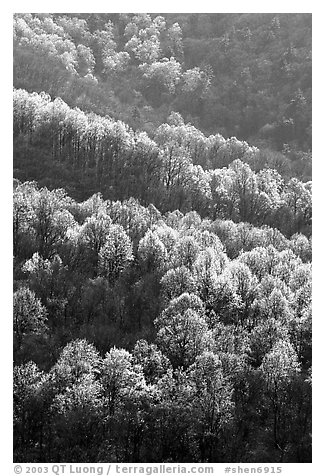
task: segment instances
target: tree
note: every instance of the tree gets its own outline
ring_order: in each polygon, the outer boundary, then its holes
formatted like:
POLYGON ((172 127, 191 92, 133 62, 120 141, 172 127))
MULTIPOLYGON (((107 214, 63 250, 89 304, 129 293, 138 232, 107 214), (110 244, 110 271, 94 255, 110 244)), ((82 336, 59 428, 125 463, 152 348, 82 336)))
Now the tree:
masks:
POLYGON ((222 271, 224 267, 227 262, 227 258, 225 253, 216 251, 214 248, 208 247, 201 251, 198 255, 194 263, 193 268, 193 273, 195 277, 195 281, 198 289, 199 296, 205 301, 209 301, 210 296, 213 289, 213 284, 215 279, 222 271))
POLYGON ((78 73, 83 76, 93 73, 95 64, 95 59, 91 49, 84 45, 80 44, 77 46, 78 62, 78 73))
POLYGON ((109 215, 101 210, 87 218, 83 224, 78 232, 78 236, 79 246, 81 246, 81 252, 85 252, 82 248, 86 248, 90 255, 89 257, 92 262, 94 269, 98 267, 99 252, 106 242, 108 237, 111 230, 112 221, 109 215))
POLYGON ((250 334, 249 341, 250 350, 249 354, 252 359, 252 364, 255 368, 261 365, 264 358, 273 348, 278 342, 289 340, 289 335, 287 326, 282 322, 273 317, 256 323, 250 334))
POLYGON ((257 280, 255 276, 253 276, 249 268, 245 265, 241 263, 233 261, 226 267, 225 274, 228 278, 234 287, 235 292, 238 297, 239 301, 239 305, 237 317, 238 322, 242 325, 249 320, 251 308, 255 295, 257 284, 257 280))
POLYGON ((193 236, 184 236, 179 239, 173 251, 173 264, 176 268, 176 266, 184 266, 191 270, 193 269, 193 265, 198 255, 199 251, 199 245, 196 240, 193 236))
POLYGON ((233 282, 229 278, 225 272, 220 275, 214 276, 211 282, 211 286, 209 290, 207 306, 212 309, 221 321, 228 324, 236 322, 239 311, 240 312, 242 303, 237 293, 233 282))
POLYGON ((304 262, 308 262, 312 260, 312 246, 310 240, 304 235, 300 233, 296 233, 291 237, 290 242, 291 248, 293 251, 295 255, 299 256, 302 260, 304 262))
POLYGON ((278 254, 278 261, 274 267, 272 271, 272 275, 278 277, 287 284, 289 283, 292 273, 302 264, 302 260, 297 256, 293 253, 291 249, 287 248, 278 254))
POLYGON ((105 73, 109 74, 116 73, 120 73, 126 70, 127 67, 130 61, 130 57, 128 53, 126 52, 115 52, 112 54, 108 55, 103 59, 104 69, 105 73))
POLYGON ((189 369, 189 378, 194 384, 192 400, 192 410, 195 415, 195 419, 196 423, 193 429, 198 445, 200 452, 200 459, 202 462, 211 461, 218 461, 218 452, 219 440, 223 431, 232 419, 233 406, 232 397, 232 388, 228 381, 223 374, 221 362, 217 356, 211 352, 206 351, 201 355, 196 357, 196 359, 189 369))
MULTIPOLYGON (((193 461, 197 460, 196 450, 193 446, 193 438, 191 428, 193 424, 192 401, 193 392, 191 383, 186 372, 179 369, 172 371, 170 368, 157 382, 156 387, 158 394, 157 402, 152 412, 152 424, 149 439, 153 435, 157 435, 158 444, 157 449, 154 447, 153 457, 155 461, 167 460, 176 461, 193 461)), ((152 448, 147 442, 147 447, 152 448)), ((149 456, 153 453, 150 451, 149 456)))
POLYGON ((54 446, 53 451, 57 456, 64 455, 74 461, 86 461, 95 457, 99 434, 94 428, 99 428, 101 424, 101 410, 102 406, 101 397, 102 390, 97 378, 101 368, 102 360, 94 346, 85 340, 78 339, 71 342, 64 347, 56 363, 51 370, 53 398, 51 406, 52 428, 54 432, 54 446), (73 447, 73 452, 69 447, 73 447))
POLYGON ((23 287, 14 292, 13 304, 14 334, 17 340, 18 349, 20 349, 25 336, 33 334, 36 335, 44 335, 47 330, 46 322, 47 320, 47 313, 46 308, 42 305, 40 300, 36 297, 34 293, 27 288, 23 287))
POLYGON ((167 256, 171 256, 172 253, 175 245, 176 245, 178 236, 178 232, 173 228, 164 223, 155 226, 154 230, 163 244, 164 244, 167 254, 167 256))
POLYGON ((191 113, 196 116, 199 111, 200 107, 202 107, 204 98, 208 95, 211 83, 213 76, 213 72, 211 67, 208 64, 203 70, 196 66, 192 69, 188 69, 182 74, 181 88, 185 109, 191 113))
POLYGON ((168 360, 157 347, 155 344, 149 344, 146 340, 142 339, 137 341, 134 347, 133 354, 135 363, 141 366, 146 379, 146 382, 150 384, 154 383, 165 374, 170 367, 170 364, 168 360))
POLYGON ((181 65, 176 61, 174 57, 169 58, 171 59, 165 58, 159 61, 156 61, 150 64, 144 63, 139 66, 139 68, 142 72, 145 78, 151 82, 154 88, 155 93, 160 96, 160 91, 162 86, 169 94, 175 94, 177 84, 180 82, 181 72, 181 65))
POLYGON ((51 260, 42 258, 38 253, 34 253, 31 259, 27 260, 22 267, 22 271, 28 276, 28 282, 30 287, 41 299, 45 304, 55 297, 62 297, 66 295, 66 278, 67 266, 64 266, 62 260, 59 255, 55 255, 51 260))
POLYGON ((53 256, 64 239, 66 235, 67 230, 75 225, 75 221, 71 213, 67 210, 68 200, 66 193, 62 190, 58 190, 50 191, 46 188, 36 191, 32 198, 33 216, 32 226, 35 232, 36 240, 38 251, 45 259, 53 256))
POLYGON ((189 269, 184 266, 179 267, 168 270, 162 278, 160 282, 161 286, 161 293, 167 302, 172 299, 181 295, 184 293, 194 293, 196 290, 196 285, 195 280, 192 274, 189 269))
POLYGON ((101 360, 99 355, 95 347, 84 339, 77 339, 72 341, 64 347, 56 363, 51 371, 55 380, 55 385, 59 390, 63 390, 85 380, 88 381, 88 379, 94 380, 95 377, 99 372, 101 360))
POLYGON ((138 248, 138 254, 142 265, 144 270, 148 272, 152 272, 164 268, 166 262, 167 256, 167 252, 164 244, 161 240, 159 236, 156 231, 149 229, 146 233, 144 237, 140 240, 138 248))
POLYGON ((280 451, 281 459, 283 458, 288 442, 288 436, 285 430, 287 417, 287 403, 291 400, 292 384, 293 380, 300 371, 300 366, 298 362, 297 356, 291 344, 286 341, 278 341, 274 346, 270 352, 265 355, 261 366, 262 378, 265 383, 267 392, 267 398, 270 403, 270 408, 273 417, 272 436, 274 448, 280 451))
POLYGON ((301 313, 297 313, 290 321, 288 327, 288 331, 291 341, 300 363, 301 363, 304 369, 311 365, 312 357, 312 348, 311 344, 312 330, 312 313, 311 304, 307 303, 301 313))
POLYGON ((303 232, 309 235, 311 222, 311 213, 312 199, 310 187, 308 185, 301 182, 296 178, 291 178, 284 189, 284 200, 289 212, 289 217, 288 230, 290 234, 303 232))
POLYGON ((142 63, 151 63, 157 60, 161 56, 160 41, 160 33, 165 30, 166 24, 163 17, 159 16, 156 17, 152 20, 148 14, 137 14, 132 17, 131 22, 126 25, 125 30, 125 36, 130 39, 125 45, 125 50, 132 52, 136 59, 142 63))
POLYGON ((191 309, 198 313, 200 317, 205 318, 205 306, 201 299, 197 295, 193 293, 189 293, 185 292, 179 296, 174 298, 170 301, 168 305, 157 319, 157 323, 159 321, 160 325, 165 325, 171 317, 175 314, 180 313, 184 313, 186 310, 191 309))
POLYGON ((103 366, 101 380, 103 386, 105 413, 107 416, 107 434, 106 445, 110 447, 113 446, 115 451, 113 458, 118 461, 122 459, 124 460, 139 461, 145 430, 148 410, 153 401, 152 389, 147 385, 144 377, 142 368, 139 364, 135 364, 131 354, 123 349, 117 349, 114 347, 107 353, 103 362, 103 366))
POLYGON ((102 440, 102 403, 101 396, 102 390, 100 384, 89 375, 82 379, 72 384, 63 391, 55 395, 51 406, 52 428, 54 435, 54 442, 52 450, 57 459, 59 457, 70 460, 74 462, 80 461, 85 462, 96 458, 99 444, 102 440))
POLYGON ((241 160, 236 160, 230 164, 230 171, 232 171, 233 175, 231 190, 238 202, 239 213, 242 221, 255 221, 260 222, 269 211, 270 206, 269 204, 268 195, 263 191, 259 189, 256 175, 251 169, 248 164, 243 163, 241 160))
POLYGON ((186 183, 185 181, 184 186, 186 193, 186 209, 192 210, 192 209, 196 210, 203 216, 207 216, 211 202, 212 197, 210 183, 210 173, 204 170, 201 165, 191 165, 190 163, 188 170, 186 183))
POLYGON ((99 269, 101 274, 107 277, 111 283, 114 283, 121 273, 133 259, 132 246, 132 242, 121 225, 112 225, 109 231, 106 241, 99 251, 99 269))
POLYGON ((170 360, 174 368, 182 366, 186 368, 193 363, 197 355, 201 353, 209 347, 210 337, 207 324, 204 318, 200 316, 197 312, 192 309, 188 309, 184 311, 169 315, 163 314, 162 318, 158 318, 155 322, 157 329, 157 341, 160 347, 170 360))
POLYGON ((48 422, 46 391, 48 380, 47 374, 41 371, 34 362, 30 361, 19 366, 14 366, 13 377, 13 403, 14 443, 14 449, 15 461, 20 462, 25 462, 33 460, 38 460, 42 461, 46 450, 45 429, 48 422))
POLYGON ((134 366, 132 356, 131 354, 123 349, 118 349, 114 347, 110 351, 106 353, 101 374, 101 380, 103 387, 105 401, 110 415, 114 414, 118 407, 122 402, 124 397, 137 392, 144 383, 144 377, 140 366, 134 366))
POLYGON ((13 248, 14 256, 18 258, 27 257, 35 245, 35 235, 32 228, 33 210, 31 200, 34 191, 36 187, 36 184, 28 182, 23 184, 18 183, 14 190, 13 207, 13 248))

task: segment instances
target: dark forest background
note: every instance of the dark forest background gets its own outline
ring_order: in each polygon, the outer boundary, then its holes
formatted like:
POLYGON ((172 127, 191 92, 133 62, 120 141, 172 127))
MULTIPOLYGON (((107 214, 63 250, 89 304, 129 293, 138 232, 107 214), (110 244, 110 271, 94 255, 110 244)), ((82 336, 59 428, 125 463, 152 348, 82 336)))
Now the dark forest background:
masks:
POLYGON ((311 255, 311 14, 79 14, 14 14, 14 90, 13 94, 14 192, 13 213, 14 293, 14 460, 24 462, 73 461, 94 462, 311 462, 311 255))

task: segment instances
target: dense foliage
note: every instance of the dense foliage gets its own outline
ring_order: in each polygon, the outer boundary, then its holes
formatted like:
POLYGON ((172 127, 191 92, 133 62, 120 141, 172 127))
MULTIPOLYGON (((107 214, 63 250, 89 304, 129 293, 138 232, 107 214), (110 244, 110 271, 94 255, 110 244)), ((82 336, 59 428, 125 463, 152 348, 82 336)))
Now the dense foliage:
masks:
POLYGON ((290 173, 300 178, 311 176, 311 14, 165 14, 161 15, 135 14, 15 14, 14 19, 14 86, 32 92, 47 91, 53 98, 60 97, 72 107, 121 120, 136 130, 146 130, 152 139, 157 128, 166 121, 172 111, 178 111, 184 118, 185 123, 190 123, 207 135, 220 133, 227 138, 236 137, 263 149, 263 161, 283 162, 282 167, 294 169, 290 173))
POLYGON ((311 242, 299 232, 288 239, 276 229, 218 219, 203 219, 194 211, 183 214, 178 211, 163 215, 152 205, 143 208, 134 198, 123 202, 104 200, 97 194, 79 204, 60 190, 39 189, 34 183, 15 184, 14 197, 15 290, 14 298, 15 372, 15 456, 20 461, 225 461, 307 461, 310 457, 310 435, 311 301, 311 242))
POLYGON ((237 221, 246 221, 259 225, 264 223, 278 228, 288 235, 298 232, 311 233, 311 182, 304 183, 295 178, 284 180, 276 169, 261 168, 261 151, 236 138, 226 139, 219 135, 206 137, 191 125, 185 124, 177 112, 171 115, 169 124, 162 124, 157 130, 153 141, 145 132, 135 132, 122 122, 69 108, 59 97, 52 102, 48 95, 16 90, 14 94, 14 135, 17 146, 15 150, 15 159, 18 170, 18 177, 42 179, 51 170, 59 173, 51 182, 64 184, 71 178, 70 186, 75 194, 82 190, 85 195, 91 190, 101 191, 106 198, 124 199, 131 196, 139 198, 144 204, 152 203, 162 211, 178 209, 182 211, 197 210, 202 216, 228 218, 237 221), (47 156, 35 160, 44 149, 47 156), (30 168, 26 170, 26 162, 30 168))
POLYGON ((14 461, 23 462, 311 462, 311 215, 310 14, 15 14, 14 19, 14 171, 13 228, 14 275, 13 323, 14 341, 14 461))
POLYGON ((145 14, 16 14, 14 22, 15 86, 34 91, 45 91, 69 100, 72 105, 104 114, 108 113, 141 129, 157 126, 166 119, 171 111, 178 111, 189 121, 210 134, 217 130, 228 136, 261 141, 282 149, 284 144, 290 144, 290 149, 308 151, 311 147, 311 14, 278 14, 165 14, 156 16, 145 14))

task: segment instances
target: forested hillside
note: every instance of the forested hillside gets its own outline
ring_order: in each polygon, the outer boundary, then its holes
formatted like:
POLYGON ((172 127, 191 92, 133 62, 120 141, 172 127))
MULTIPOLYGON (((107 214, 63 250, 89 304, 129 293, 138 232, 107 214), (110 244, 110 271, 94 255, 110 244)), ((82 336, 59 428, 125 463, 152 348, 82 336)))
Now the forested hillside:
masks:
POLYGON ((265 150, 268 159, 274 162, 290 162, 298 178, 310 177, 311 125, 311 14, 166 14, 162 15, 132 14, 88 14, 44 15, 18 14, 14 16, 14 86, 32 92, 48 92, 52 98, 60 97, 71 107, 121 120, 136 130, 147 131, 152 139, 157 127, 166 122, 172 111, 180 112, 186 123, 190 123, 208 136, 218 133, 226 138, 235 137, 265 150), (270 157, 270 149, 280 152, 270 157))
POLYGON ((14 271, 13 326, 14 336, 14 461, 23 462, 311 462, 311 221, 312 217, 311 168, 311 14, 166 14, 14 14, 14 85, 13 100, 14 170, 13 233, 14 271))

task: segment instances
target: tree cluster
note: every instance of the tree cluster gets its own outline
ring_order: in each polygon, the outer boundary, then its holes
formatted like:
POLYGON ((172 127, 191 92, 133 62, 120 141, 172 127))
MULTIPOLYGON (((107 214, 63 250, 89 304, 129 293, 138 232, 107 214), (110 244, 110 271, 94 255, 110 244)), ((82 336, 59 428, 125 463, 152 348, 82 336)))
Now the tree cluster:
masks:
POLYGON ((13 236, 14 271, 13 322, 14 346, 14 461, 19 462, 265 462, 311 462, 311 264, 312 254, 311 231, 311 14, 85 14, 41 14, 19 13, 14 15, 14 161, 13 236))
POLYGON ((272 168, 263 168, 263 155, 260 150, 234 138, 226 139, 219 134, 207 137, 193 126, 185 123, 178 113, 171 114, 169 121, 158 128, 153 139, 143 132, 135 132, 122 122, 93 114, 87 114, 77 108, 72 109, 58 97, 53 102, 47 94, 28 93, 23 90, 14 90, 14 121, 15 163, 18 178, 43 180, 44 176, 49 180, 53 174, 53 182, 48 185, 65 186, 75 182, 73 195, 83 190, 83 198, 95 191, 101 191, 105 198, 116 199, 136 198, 146 205, 151 203, 163 211, 178 209, 183 212, 195 210, 203 216, 249 222, 256 225, 266 224, 278 228, 288 236, 301 231, 308 236, 311 232, 311 182, 303 182, 295 178, 284 180, 279 172, 272 168))
POLYGON ((174 109, 207 134, 220 132, 227 137, 235 136, 266 148, 277 149, 296 161, 311 151, 311 14, 166 14, 157 16, 145 14, 14 14, 14 83, 17 88, 24 88, 30 91, 42 91, 61 97, 71 105, 104 115, 108 113, 136 128, 153 132, 174 109))
POLYGON ((48 190, 30 182, 16 183, 14 190, 14 397, 14 455, 16 461, 153 462, 199 462, 250 461, 308 462, 311 457, 311 244, 304 234, 295 234, 289 240, 277 230, 266 226, 260 228, 230 220, 201 218, 195 210, 184 214, 178 210, 163 214, 151 204, 146 208, 134 199, 123 201, 104 200, 99 193, 83 202, 76 202, 62 190, 48 190))

